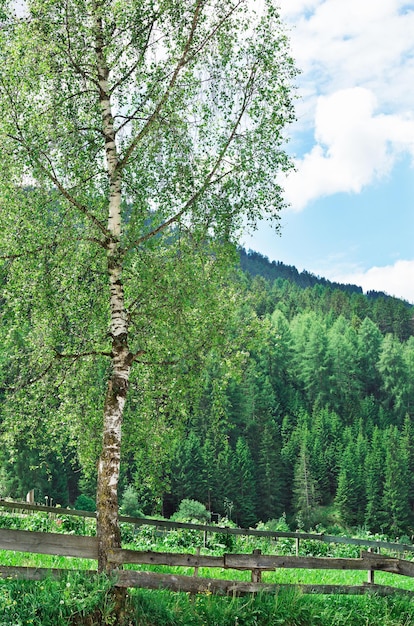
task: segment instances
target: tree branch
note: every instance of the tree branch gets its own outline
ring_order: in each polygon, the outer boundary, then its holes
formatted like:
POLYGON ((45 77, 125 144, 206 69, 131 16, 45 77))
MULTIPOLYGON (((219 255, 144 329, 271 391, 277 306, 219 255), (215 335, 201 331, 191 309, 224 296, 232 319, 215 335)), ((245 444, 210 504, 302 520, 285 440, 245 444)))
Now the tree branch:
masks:
POLYGON ((254 65, 251 71, 245 90, 242 105, 238 116, 232 128, 232 130, 217 158, 215 163, 210 171, 205 178, 203 183, 197 191, 192 195, 179 212, 159 226, 144 235, 132 243, 126 250, 127 252, 158 234, 180 219, 206 190, 210 186, 221 180, 231 173, 226 171, 216 178, 213 178, 219 167, 223 161, 228 149, 235 137, 239 126, 246 111, 249 100, 251 96, 253 83, 256 72, 256 65, 254 65))
POLYGON ((25 252, 21 253, 2 255, 0 255, 0 260, 13 260, 31 255, 37 254, 50 247, 49 245, 47 246, 40 246, 36 248, 33 250, 25 250, 25 252))
POLYGON ((55 349, 53 349, 57 359, 68 359, 77 360, 84 357, 91 356, 104 356, 111 357, 113 356, 112 352, 102 351, 90 351, 81 353, 65 354, 59 352, 55 349))
POLYGON ((204 0, 197 0, 189 35, 182 55, 176 66, 170 81, 162 97, 159 101, 155 109, 148 119, 147 122, 138 134, 132 141, 125 153, 122 159, 119 160, 117 167, 118 170, 122 170, 128 162, 130 157, 141 140, 148 132, 152 124, 159 114, 164 105, 168 99, 169 95, 177 80, 180 72, 186 63, 187 56, 188 56, 198 23, 202 5, 204 4, 204 0))
POLYGON ((54 364, 54 360, 52 360, 43 371, 36 376, 21 384, 20 385, 3 387, 0 389, 3 391, 19 391, 37 382, 43 378, 50 370, 54 364))
POLYGON ((50 157, 46 153, 41 152, 48 162, 51 169, 51 172, 37 159, 29 152, 30 156, 35 161, 45 174, 54 184, 60 192, 68 201, 71 204, 87 217, 102 233, 107 240, 111 235, 107 228, 88 210, 86 206, 81 203, 74 198, 58 179, 53 167, 50 157))
POLYGON ((167 361, 139 361, 135 360, 134 362, 135 362, 140 365, 153 366, 166 366, 175 365, 179 362, 178 358, 177 360, 167 361))
POLYGON ((46 176, 57 188, 64 197, 93 223, 102 233, 106 239, 110 238, 110 233, 107 229, 87 208, 87 207, 75 199, 62 184, 58 179, 55 172, 49 156, 42 151, 39 151, 47 160, 51 169, 51 172, 47 169, 41 161, 34 155, 32 150, 25 140, 20 124, 16 116, 14 100, 4 82, 0 79, 3 87, 12 106, 12 114, 14 118, 14 122, 19 135, 20 136, 8 135, 8 137, 17 142, 25 149, 28 154, 30 159, 35 162, 46 176))
POLYGON ((68 3, 67 1, 65 4, 65 29, 67 41, 66 51, 69 59, 71 63, 74 68, 86 81, 90 81, 99 88, 99 81, 93 78, 93 76, 87 73, 74 59, 72 55, 72 51, 70 31, 69 26, 68 3))
POLYGON ((200 51, 204 48, 207 43, 228 19, 241 4, 245 3, 246 0, 238 0, 234 6, 229 10, 210 32, 195 50, 192 54, 187 57, 186 63, 190 62, 191 60, 195 58, 200 51))
POLYGON ((159 16, 154 16, 153 20, 149 25, 148 32, 143 50, 136 62, 132 66, 129 71, 118 80, 110 89, 109 94, 112 95, 116 89, 120 87, 123 83, 127 81, 141 62, 143 58, 148 47, 149 41, 156 19, 159 16))

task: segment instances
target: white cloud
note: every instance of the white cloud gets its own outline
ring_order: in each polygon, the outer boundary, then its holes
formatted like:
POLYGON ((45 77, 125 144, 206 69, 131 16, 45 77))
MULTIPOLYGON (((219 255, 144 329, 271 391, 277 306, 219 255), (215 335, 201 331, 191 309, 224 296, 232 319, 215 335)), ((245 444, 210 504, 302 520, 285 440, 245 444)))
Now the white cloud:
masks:
POLYGON ((292 53, 302 73, 299 79, 299 91, 301 98, 297 105, 298 122, 292 133, 314 132, 315 142, 313 149, 297 161, 298 172, 291 175, 286 183, 286 197, 294 209, 302 210, 310 200, 340 192, 359 193, 364 187, 389 174, 399 154, 406 151, 414 153, 414 91, 407 86, 414 83, 414 3, 400 0, 280 0, 282 17, 292 27, 291 34, 292 53))
POLYGON ((414 117, 400 114, 376 114, 377 100, 373 93, 366 88, 355 87, 338 91, 328 96, 319 96, 315 116, 315 146, 301 159, 296 160, 297 171, 290 174, 282 183, 285 190, 285 197, 291 204, 293 210, 301 210, 311 201, 321 197, 341 192, 359 193, 364 187, 389 173, 399 155, 408 151, 414 156, 414 117))
POLYGON ((356 271, 348 273, 339 273, 331 272, 330 279, 343 283, 356 284, 362 287, 366 291, 371 290, 382 291, 390 295, 404 299, 414 304, 414 283, 413 279, 414 273, 414 260, 399 260, 395 264, 381 267, 373 267, 364 271, 356 271))
POLYGON ((283 17, 289 20, 298 15, 309 12, 313 14, 317 7, 321 4, 323 0, 282 0, 281 5, 281 10, 283 17))
POLYGON ((406 86, 414 81, 413 55, 414 43, 412 36, 414 28, 414 3, 409 5, 403 0, 315 0, 281 0, 282 15, 292 27, 291 37, 293 54, 303 72, 301 84, 315 93, 331 93, 339 89, 356 86, 366 86, 374 92, 381 102, 400 110, 410 108, 414 96, 406 86))

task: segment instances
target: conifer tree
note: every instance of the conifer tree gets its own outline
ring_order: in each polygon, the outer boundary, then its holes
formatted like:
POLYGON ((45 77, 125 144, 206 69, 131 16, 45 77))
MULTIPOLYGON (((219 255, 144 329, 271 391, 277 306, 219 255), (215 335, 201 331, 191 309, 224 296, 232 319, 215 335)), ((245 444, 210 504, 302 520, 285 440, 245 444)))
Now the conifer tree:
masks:
POLYGON ((349 441, 346 446, 341 460, 338 479, 338 486, 335 501, 344 522, 351 526, 362 525, 364 521, 364 516, 366 505, 366 489, 364 473, 366 453, 366 442, 361 432, 357 436, 356 442, 350 434, 349 441))
POLYGON ((409 461, 408 457, 407 450, 402 441, 401 435, 396 426, 391 426, 386 433, 386 448, 384 489, 382 502, 385 515, 387 531, 394 537, 407 533, 410 516, 409 503, 409 486, 408 465, 409 461))
POLYGON ((383 394, 383 405, 385 409, 393 414, 395 420, 402 426, 405 413, 404 409, 405 399, 404 394, 407 387, 408 379, 408 369, 406 361, 404 359, 402 345, 394 335, 388 334, 384 339, 378 363, 378 368, 381 375, 383 394))
POLYGON ((349 419, 352 414, 357 412, 359 393, 359 372, 357 359, 355 357, 357 350, 357 336, 355 331, 342 315, 340 315, 329 330, 328 335, 327 360, 329 369, 329 389, 330 393, 329 402, 331 407, 338 413, 349 419))
POLYGON ((379 532, 383 530, 386 520, 386 516, 383 509, 383 499, 385 472, 384 460, 386 455, 386 451, 383 442, 383 433, 376 427, 373 432, 372 438, 366 458, 365 470, 366 482, 366 500, 365 523, 368 528, 374 532, 379 532))
POLYGON ((260 441, 260 453, 257 470, 257 512, 258 518, 264 521, 280 517, 285 510, 285 485, 281 455, 281 449, 280 430, 274 421, 266 424, 264 428, 260 441))
POLYGON ((361 384, 365 394, 374 396, 376 398, 380 398, 380 383, 381 385, 380 375, 377 367, 383 338, 378 328, 370 318, 365 316, 358 331, 358 345, 357 352, 361 384))
POLYGON ((199 501, 204 504, 207 500, 207 490, 203 479, 204 471, 204 461, 200 441, 192 430, 188 435, 178 442, 175 457, 172 466, 172 473, 171 490, 178 504, 184 499, 191 499, 199 501))
POLYGON ((234 453, 233 471, 234 489, 232 500, 234 504, 234 511, 235 519, 240 526, 247 527, 253 524, 257 521, 256 508, 256 495, 255 470, 251 454, 245 438, 239 437, 236 446, 234 453))
POLYGON ((404 421, 401 443, 404 456, 407 460, 407 465, 406 472, 408 484, 408 494, 409 516, 410 524, 413 524, 414 520, 414 430, 411 417, 407 414, 404 421))
POLYGON ((309 456, 307 431, 305 432, 300 449, 299 457, 295 466, 293 495, 296 514, 300 515, 306 527, 309 527, 312 521, 315 508, 320 501, 320 495, 317 483, 312 474, 311 469, 311 465, 309 456))

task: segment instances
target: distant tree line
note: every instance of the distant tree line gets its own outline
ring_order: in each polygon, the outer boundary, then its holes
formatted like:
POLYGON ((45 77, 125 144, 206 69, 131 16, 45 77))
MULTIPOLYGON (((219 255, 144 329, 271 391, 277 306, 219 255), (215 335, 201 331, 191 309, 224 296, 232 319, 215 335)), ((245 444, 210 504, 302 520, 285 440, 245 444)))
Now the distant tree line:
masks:
MULTIPOLYGON (((161 513, 171 515, 185 498, 200 501, 209 509, 245 527, 283 515, 307 528, 318 523, 322 509, 329 506, 336 511, 338 524, 363 527, 397 536, 414 532, 414 342, 413 307, 398 299, 383 296, 367 297, 357 288, 342 289, 317 281, 310 287, 280 276, 273 280, 256 273, 235 271, 233 288, 238 294, 225 340, 233 346, 226 355, 215 349, 198 365, 197 384, 185 389, 166 367, 154 373, 154 400, 151 411, 130 402, 127 412, 146 411, 147 418, 138 433, 126 420, 126 445, 122 466, 122 491, 136 494, 138 508, 146 514, 161 513)), ((30 439, 8 437, 13 445, 3 448, 0 481, 1 494, 22 496, 33 485, 62 504, 72 503, 78 494, 94 495, 93 474, 68 441, 56 455, 46 451, 50 433, 43 431, 43 446, 37 448, 30 439)), ((260 255, 242 253, 245 259, 260 259, 260 255)))

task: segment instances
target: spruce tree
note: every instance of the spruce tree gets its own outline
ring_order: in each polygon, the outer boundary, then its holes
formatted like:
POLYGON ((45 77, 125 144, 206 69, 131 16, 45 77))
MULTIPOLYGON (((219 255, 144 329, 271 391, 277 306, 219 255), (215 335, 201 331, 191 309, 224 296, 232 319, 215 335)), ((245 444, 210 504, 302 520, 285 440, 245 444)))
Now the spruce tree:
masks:
POLYGON ((366 460, 365 468, 366 484, 366 499, 365 524, 371 531, 376 532, 382 531, 386 520, 384 511, 382 498, 384 489, 385 471, 384 463, 385 453, 385 448, 383 442, 383 433, 376 427, 373 432, 372 438, 366 460))
POLYGON ((361 432, 355 442, 352 437, 346 446, 343 454, 340 465, 338 481, 338 486, 335 501, 344 523, 351 526, 362 525, 364 521, 364 516, 366 505, 365 481, 364 474, 366 451, 366 443, 361 432))
POLYGON ((312 474, 308 448, 307 434, 305 432, 300 449, 299 457, 295 465, 294 478, 294 487, 293 491, 295 510, 296 514, 298 514, 308 528, 311 525, 315 508, 320 500, 320 496, 317 483, 312 474))
POLYGON ((256 495, 255 470, 251 454, 245 438, 239 437, 237 441, 234 457, 233 470, 233 477, 235 489, 232 500, 234 503, 234 511, 235 519, 240 526, 247 527, 257 522, 256 505, 256 495))
POLYGON ((264 428, 260 442, 260 452, 257 475, 257 513, 259 518, 263 521, 278 518, 285 511, 285 485, 281 455, 281 446, 280 431, 275 422, 269 422, 264 428))
POLYGON ((408 465, 409 461, 406 447, 404 446, 400 432, 395 426, 391 426, 386 435, 385 482, 384 480, 383 507, 386 518, 386 530, 394 537, 407 533, 410 518, 409 497, 409 486, 408 465))

